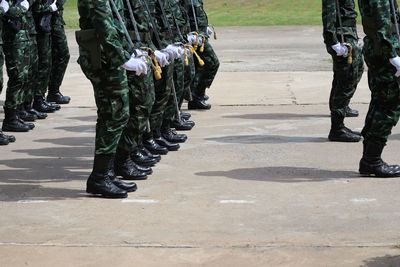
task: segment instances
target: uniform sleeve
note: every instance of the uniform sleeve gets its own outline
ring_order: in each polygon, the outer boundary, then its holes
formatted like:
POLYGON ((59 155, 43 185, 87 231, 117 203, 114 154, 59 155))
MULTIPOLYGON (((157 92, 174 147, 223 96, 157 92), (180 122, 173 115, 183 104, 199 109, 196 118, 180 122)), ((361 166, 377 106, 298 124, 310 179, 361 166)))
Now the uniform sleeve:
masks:
POLYGON ((33 12, 40 15, 41 14, 50 13, 52 11, 50 5, 48 4, 42 4, 41 1, 35 1, 32 5, 32 12, 33 12))
POLYGON ((337 12, 336 3, 334 0, 322 0, 322 13, 323 31, 323 35, 324 41, 326 45, 331 46, 338 43, 339 42, 337 38, 336 27, 337 12))
POLYGON ((380 48, 381 53, 384 58, 393 58, 397 56, 397 53, 395 47, 399 46, 398 42, 398 38, 392 38, 393 36, 392 24, 391 19, 392 15, 391 14, 390 1, 384 0, 373 0, 369 2, 369 15, 372 22, 375 26, 375 36, 370 36, 374 41, 380 48))
POLYGON ((7 17, 15 18, 19 17, 23 17, 26 14, 27 10, 23 7, 19 5, 11 5, 10 3, 10 7, 7 13, 7 17))
POLYGON ((123 48, 123 44, 117 31, 113 20, 113 16, 111 8, 108 0, 93 0, 94 6, 94 10, 92 19, 94 27, 96 31, 99 41, 102 46, 104 55, 108 57, 109 61, 108 63, 113 67, 118 67, 122 65, 129 60, 131 55, 123 48))

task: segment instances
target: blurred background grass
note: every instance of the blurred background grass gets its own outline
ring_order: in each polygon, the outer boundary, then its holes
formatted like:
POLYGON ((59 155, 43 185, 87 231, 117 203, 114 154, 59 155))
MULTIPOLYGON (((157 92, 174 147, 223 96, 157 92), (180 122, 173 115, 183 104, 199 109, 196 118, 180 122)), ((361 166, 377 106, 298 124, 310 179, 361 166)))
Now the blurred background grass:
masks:
MULTIPOLYGON (((316 25, 321 23, 321 0, 232 0, 203 0, 209 17, 210 24, 218 26, 257 26, 280 25, 316 25)), ((67 0, 64 17, 68 28, 78 28, 78 25, 77 0, 67 0)))

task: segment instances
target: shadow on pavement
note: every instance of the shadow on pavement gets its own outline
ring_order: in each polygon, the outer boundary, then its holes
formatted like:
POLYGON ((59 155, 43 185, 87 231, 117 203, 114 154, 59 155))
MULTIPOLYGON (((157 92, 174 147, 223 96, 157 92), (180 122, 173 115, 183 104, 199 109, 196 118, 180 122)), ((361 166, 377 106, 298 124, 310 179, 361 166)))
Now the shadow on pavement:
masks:
POLYGON ((398 256, 385 255, 387 256, 373 258, 365 261, 364 262, 360 267, 399 267, 400 265, 400 258, 399 254, 398 256))
POLYGON ((227 136, 211 138, 204 139, 208 141, 213 141, 221 143, 245 144, 257 144, 274 143, 272 144, 281 143, 321 143, 328 142, 328 139, 323 137, 317 137, 295 136, 271 135, 238 135, 234 136, 227 136))
POLYGON ((300 167, 279 166, 275 167, 247 168, 235 169, 228 171, 217 171, 199 172, 195 174, 199 176, 218 177, 225 177, 240 180, 247 180, 271 182, 289 183, 312 182, 319 182, 333 179, 337 179, 360 178, 358 173, 350 171, 341 171, 325 170, 313 168, 300 167))
POLYGON ((1 161, 1 164, 9 168, 0 170, 0 201, 15 201, 27 199, 54 200, 73 198, 79 198, 84 196, 84 184, 89 174, 92 167, 93 147, 93 137, 70 137, 72 138, 45 139, 35 140, 35 142, 47 143, 59 145, 64 145, 64 147, 58 147, 16 150, 12 151, 29 155, 29 157, 1 161), (82 181, 81 189, 71 189, 70 186, 64 186, 62 184, 71 181, 82 181), (88 156, 89 159, 83 158, 88 156))
POLYGON ((288 113, 264 113, 260 114, 243 114, 222 116, 225 118, 237 118, 241 119, 260 120, 298 120, 312 118, 330 118, 330 115, 326 114, 308 114, 288 113))
POLYGON ((62 130, 70 132, 85 133, 95 133, 95 125, 80 125, 78 126, 71 126, 59 127, 53 128, 57 130, 62 130))
POLYGON ((97 118, 97 115, 92 115, 94 116, 85 116, 71 117, 67 119, 82 121, 89 122, 96 122, 97 118))
POLYGON ((400 134, 396 134, 389 136, 389 140, 395 140, 400 141, 400 134))

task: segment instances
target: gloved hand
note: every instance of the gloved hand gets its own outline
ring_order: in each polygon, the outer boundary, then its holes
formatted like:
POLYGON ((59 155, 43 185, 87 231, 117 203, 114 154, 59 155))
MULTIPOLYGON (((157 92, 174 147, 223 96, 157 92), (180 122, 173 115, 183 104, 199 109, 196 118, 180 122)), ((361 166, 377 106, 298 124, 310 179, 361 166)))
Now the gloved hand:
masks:
POLYGON ((197 36, 195 34, 191 33, 190 33, 188 34, 187 35, 187 39, 189 44, 191 45, 195 43, 196 43, 197 39, 197 36))
POLYGON ((148 70, 146 62, 140 57, 136 57, 135 55, 131 55, 133 56, 126 62, 122 65, 123 68, 129 71, 134 71, 137 76, 139 76, 142 74, 147 74, 148 70))
POLYGON ((9 9, 9 4, 6 0, 2 0, 0 3, 0 6, 4 11, 5 14, 9 9))
POLYGON ((213 29, 209 26, 207 27, 207 31, 206 31, 208 36, 212 36, 214 33, 213 29))
POLYGON ((337 56, 341 56, 346 57, 348 56, 348 49, 346 45, 339 43, 336 44, 332 46, 331 46, 334 51, 335 49, 335 51, 337 55, 337 56))
POLYGON ((167 53, 169 55, 169 59, 173 59, 172 60, 179 58, 180 55, 178 50, 177 46, 173 45, 168 45, 167 47, 160 51, 167 53))
POLYGON ((203 37, 202 36, 198 36, 198 44, 200 47, 203 43, 203 37))
POLYGON ((55 0, 50 6, 50 7, 52 11, 52 12, 56 12, 58 9, 57 4, 56 6, 57 0, 55 0))
POLYGON ((184 57, 185 52, 185 48, 181 46, 179 46, 177 47, 179 56, 180 59, 183 55, 184 57))
POLYGON ((392 58, 389 60, 391 64, 395 67, 397 71, 395 75, 396 77, 400 77, 400 57, 398 56, 394 57, 396 58, 392 58))
POLYGON ((29 10, 30 5, 28 1, 26 0, 25 0, 21 2, 20 5, 21 6, 27 10, 29 10))
POLYGON ((148 56, 148 52, 144 50, 140 49, 135 49, 136 56, 134 55, 131 56, 135 57, 139 57, 143 56, 147 57, 148 56))
POLYGON ((161 67, 164 67, 169 64, 167 57, 168 56, 164 53, 158 50, 157 49, 154 53, 158 62, 161 67))

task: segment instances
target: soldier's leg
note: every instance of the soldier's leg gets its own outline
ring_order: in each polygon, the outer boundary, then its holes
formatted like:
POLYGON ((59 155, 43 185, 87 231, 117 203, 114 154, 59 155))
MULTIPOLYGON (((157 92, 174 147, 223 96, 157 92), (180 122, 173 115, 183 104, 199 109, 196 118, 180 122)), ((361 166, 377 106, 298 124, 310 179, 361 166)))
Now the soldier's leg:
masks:
POLYGON ((357 46, 356 39, 349 39, 347 40, 353 45, 353 63, 348 65, 348 58, 336 56, 336 53, 328 46, 328 52, 332 55, 333 65, 333 71, 334 73, 330 98, 329 105, 331 113, 331 129, 328 137, 330 141, 347 142, 357 142, 361 140, 361 136, 344 126, 344 119, 346 116, 346 111, 351 99, 353 96, 360 78, 362 66, 362 56, 361 51, 357 46))
POLYGON ((47 102, 54 102, 58 104, 68 104, 70 101, 70 97, 62 95, 60 91, 60 87, 64 78, 65 73, 69 62, 70 56, 67 40, 63 23, 60 21, 57 23, 53 23, 52 28, 51 37, 52 45, 52 64, 49 82, 48 91, 47 102))
POLYGON ((143 136, 143 145, 152 153, 164 155, 168 153, 168 149, 160 145, 154 140, 153 135, 153 131, 158 131, 161 127, 163 119, 163 115, 169 99, 171 92, 172 88, 173 76, 174 65, 175 64, 171 63, 162 69, 163 76, 161 80, 154 81, 155 93, 155 99, 154 104, 152 108, 149 120, 150 124, 150 132, 145 133, 143 136))
MULTIPOLYGON (((154 88, 153 72, 151 70, 151 66, 149 66, 149 71, 147 75, 143 76, 137 76, 134 74, 128 75, 128 82, 130 86, 131 90, 131 103, 130 108, 131 116, 130 120, 134 129, 132 132, 135 134, 134 137, 138 145, 141 144, 142 140, 144 134, 150 132, 149 119, 152 107, 155 101, 154 88)), ((148 157, 147 155, 143 154, 139 146, 136 146, 131 155, 133 161, 138 164, 142 166, 149 167, 154 166, 158 162, 156 159, 148 157)))
POLYGON ((30 114, 36 118, 39 119, 43 119, 47 118, 47 114, 36 110, 32 107, 33 103, 33 99, 36 93, 37 78, 39 67, 38 69, 39 59, 37 45, 37 40, 36 35, 32 37, 32 42, 30 48, 30 55, 31 65, 29 75, 29 79, 27 87, 28 91, 29 92, 25 98, 24 103, 23 110, 30 114))
MULTIPOLYGON (((11 142, 15 142, 15 137, 11 135, 5 135, 0 129, 0 145, 7 145, 11 142)), ((0 69, 3 69, 4 61, 3 46, 4 45, 0 44, 0 69)), ((1 94, 3 86, 3 73, 1 70, 0 75, 0 94, 1 94)))
POLYGON ((28 42, 29 50, 30 64, 28 70, 28 81, 25 86, 24 93, 23 104, 20 105, 18 115, 22 120, 27 121, 34 121, 38 119, 37 115, 28 112, 31 108, 33 97, 35 85, 34 86, 35 76, 37 72, 38 64, 37 46, 36 39, 36 35, 31 35, 28 42))
POLYGON ((28 82, 29 66, 29 49, 28 42, 17 42, 13 43, 4 43, 4 49, 7 73, 9 78, 7 86, 6 96, 6 100, 4 104, 5 117, 2 128, 3 131, 20 132, 26 132, 33 129, 34 125, 25 123, 21 120, 18 117, 17 111, 19 106, 23 103, 24 91, 28 82))
POLYGON ((396 165, 387 165, 381 158, 382 151, 387 142, 388 138, 391 133, 392 129, 398 122, 400 115, 400 87, 397 79, 394 75, 396 71, 390 63, 384 59, 380 59, 375 62, 367 62, 369 67, 368 74, 369 85, 371 92, 371 100, 362 134, 364 138, 364 144, 363 157, 360 162, 360 168, 359 170, 362 175, 374 175, 380 177, 395 177, 400 176, 400 166, 396 165))
POLYGON ((149 109, 153 102, 148 100, 148 96, 151 90, 152 78, 152 73, 151 71, 146 75, 137 76, 133 73, 128 73, 128 83, 130 90, 129 95, 130 117, 126 129, 122 135, 119 143, 115 161, 115 171, 117 175, 121 176, 125 179, 134 180, 140 180, 147 179, 147 175, 152 174, 152 169, 149 167, 138 166, 133 160, 132 156, 138 147, 137 141, 141 138, 142 133, 147 130, 149 109))
POLYGON ((218 58, 209 42, 206 42, 204 46, 204 52, 199 54, 205 63, 204 66, 200 66, 199 67, 197 63, 196 75, 194 80, 192 86, 193 101, 189 102, 189 109, 210 109, 212 106, 206 103, 204 98, 206 89, 211 86, 218 71, 220 64, 218 58))
POLYGON ((51 65, 51 37, 50 33, 38 32, 37 37, 38 61, 38 69, 36 77, 35 88, 35 92, 33 106, 34 109, 40 112, 51 113, 55 112, 57 107, 56 107, 45 101, 45 96, 47 88, 49 82, 51 65))
MULTIPOLYGON (((162 129, 166 129, 175 128, 176 123, 178 128, 181 124, 179 112, 180 106, 179 108, 179 103, 183 97, 184 93, 184 82, 185 68, 183 59, 181 60, 176 60, 174 64, 174 72, 173 76, 175 90, 172 90, 169 98, 167 106, 165 110, 164 115, 162 129)), ((182 123, 182 127, 184 126, 188 128, 184 130, 190 130, 195 125, 183 125, 182 123)))

